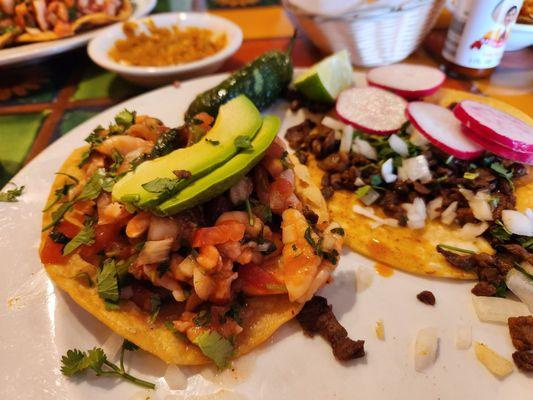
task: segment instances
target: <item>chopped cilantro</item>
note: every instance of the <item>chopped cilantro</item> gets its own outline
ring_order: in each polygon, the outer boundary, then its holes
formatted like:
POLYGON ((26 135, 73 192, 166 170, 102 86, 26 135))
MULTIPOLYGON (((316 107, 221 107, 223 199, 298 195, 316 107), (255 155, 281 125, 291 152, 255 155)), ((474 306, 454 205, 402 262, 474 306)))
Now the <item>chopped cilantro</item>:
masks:
POLYGON ((511 239, 512 233, 507 230, 507 229, 502 222, 503 221, 498 220, 496 222, 495 220, 495 224, 490 230, 490 234, 497 239, 502 242, 507 242, 511 239))
POLYGON ((74 276, 75 279, 84 281, 86 285, 87 286, 91 288, 94 286, 94 283, 90 276, 87 272, 81 271, 83 272, 80 272, 74 276))
POLYGON ((16 184, 14 189, 7 190, 6 192, 0 192, 0 202, 18 202, 18 197, 21 196, 25 188, 25 186, 23 186, 17 187, 16 184))
POLYGON ((192 320, 194 324, 198 327, 200 327, 207 326, 211 321, 211 314, 209 311, 205 310, 201 310, 192 320))
POLYGON ((496 297, 506 298, 506 293, 507 295, 508 288, 505 282, 503 281, 496 285, 496 293, 493 295, 496 297))
POLYGON ((115 121, 117 125, 119 125, 125 129, 129 128, 134 122, 135 121, 136 113, 135 111, 129 111, 125 109, 115 116, 115 121))
POLYGON ((161 298, 156 294, 152 294, 150 297, 150 315, 149 322, 153 324, 155 321, 159 313, 161 304, 161 298))
POLYGON ((119 295, 118 278, 116 264, 114 259, 106 259, 103 264, 102 268, 98 271, 97 280, 98 294, 105 302, 106 308, 110 309, 114 309, 118 308, 119 295))
POLYGON ((69 255, 78 248, 83 245, 90 245, 94 243, 95 231, 92 223, 89 223, 82 228, 64 247, 62 251, 62 255, 69 255))
POLYGON ((513 171, 510 171, 505 168, 502 163, 498 162, 494 162, 490 164, 490 168, 494 171, 499 175, 507 180, 511 186, 511 187, 514 191, 514 185, 512 180, 513 176, 513 171))
POLYGON ((235 138, 234 143, 237 149, 240 150, 247 150, 252 149, 253 145, 252 147, 251 141, 249 137, 244 135, 240 135, 235 138))
POLYGON ((205 138, 205 141, 214 146, 216 146, 220 144, 220 141, 216 140, 208 139, 210 138, 205 138))
POLYGON ((245 202, 246 209, 248 216, 248 222, 250 226, 253 226, 254 224, 254 217, 249 199, 246 199, 245 202))
POLYGON ((198 345, 203 354, 212 360, 219 369, 224 369, 229 366, 229 363, 234 351, 234 347, 231 341, 221 335, 216 331, 210 330, 201 333, 194 339, 194 343, 198 345))
POLYGON ((96 347, 85 352, 76 349, 68 350, 66 354, 61 357, 61 372, 65 375, 70 377, 78 374, 90 369, 96 373, 96 376, 112 376, 121 378, 144 388, 155 389, 155 384, 135 377, 126 372, 123 363, 121 354, 121 363, 120 367, 109 361, 106 355, 102 349, 96 347))
POLYGON ((112 158, 113 162, 110 167, 110 171, 115 172, 116 172, 124 160, 124 157, 121 155, 122 154, 115 149, 114 149, 112 154, 112 158))
POLYGON ((357 189, 355 193, 356 197, 359 199, 365 196, 372 188, 370 185, 364 185, 357 189))
POLYGON ((66 212, 67 212, 73 207, 74 203, 74 202, 69 201, 69 202, 62 203, 55 211, 51 213, 51 218, 52 218, 51 222, 42 228, 42 232, 43 232, 49 229, 53 226, 54 226, 62 219, 66 212))
POLYGON ((153 180, 141 185, 145 190, 151 193, 162 194, 169 194, 175 191, 179 186, 181 180, 177 179, 161 178, 157 178, 153 180))
POLYGON ((378 186, 383 182, 381 176, 377 174, 374 174, 370 176, 370 184, 375 187, 376 186, 378 186))
POLYGON ((469 250, 470 249, 465 249, 449 245, 443 244, 438 244, 437 247, 437 249, 442 249, 456 252, 468 254, 476 254, 475 251, 469 250))
POLYGON ((93 174, 87 182, 79 196, 76 200, 78 201, 85 200, 93 200, 97 198, 100 194, 102 190, 102 185, 106 174, 105 169, 99 167, 93 174))
POLYGON ((338 262, 339 254, 337 250, 334 249, 329 252, 327 252, 323 251, 323 257, 334 265, 336 265, 338 262))
POLYGON ((54 230, 49 233, 49 237, 51 238, 54 243, 63 244, 67 244, 70 240, 71 239, 61 232, 59 232, 54 230))

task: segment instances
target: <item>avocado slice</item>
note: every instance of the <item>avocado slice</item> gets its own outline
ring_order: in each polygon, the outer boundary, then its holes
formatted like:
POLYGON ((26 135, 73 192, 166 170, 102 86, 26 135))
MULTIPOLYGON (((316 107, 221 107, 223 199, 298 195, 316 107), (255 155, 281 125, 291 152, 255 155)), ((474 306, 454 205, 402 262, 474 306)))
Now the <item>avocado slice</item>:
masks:
POLYGON ((262 120, 260 113, 253 103, 246 96, 241 95, 221 106, 216 120, 212 128, 203 139, 191 146, 178 149, 164 156, 144 162, 135 169, 127 174, 115 184, 112 193, 113 199, 133 204, 140 208, 151 208, 160 203, 197 179, 205 175, 234 156, 239 151, 234 141, 241 136, 252 139, 260 128, 262 120), (181 180, 177 185, 172 188, 172 192, 166 191, 155 193, 147 191, 142 185, 152 182, 158 178, 177 179, 173 171, 186 170, 192 174, 191 178, 181 180))
POLYGON ((159 214, 167 216, 172 215, 207 201, 221 194, 233 186, 244 176, 262 159, 264 154, 276 136, 280 125, 280 121, 278 117, 270 115, 264 118, 262 126, 252 142, 252 147, 250 150, 242 151, 227 162, 210 173, 192 183, 177 194, 156 207, 154 211, 159 214))

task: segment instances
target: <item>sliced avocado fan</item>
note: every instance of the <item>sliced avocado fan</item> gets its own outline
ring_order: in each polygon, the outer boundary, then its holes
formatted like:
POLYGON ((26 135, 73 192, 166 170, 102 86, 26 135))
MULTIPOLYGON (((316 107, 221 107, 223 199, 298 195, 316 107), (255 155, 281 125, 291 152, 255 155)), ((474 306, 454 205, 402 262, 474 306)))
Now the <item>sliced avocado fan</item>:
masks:
POLYGON ((113 199, 130 204, 142 209, 151 209, 196 180, 207 174, 230 159, 240 150, 239 143, 252 140, 261 126, 262 120, 260 113, 253 103, 245 96, 241 95, 221 106, 216 120, 213 126, 202 140, 189 147, 178 149, 160 158, 143 162, 135 170, 128 173, 114 185, 112 193, 113 199), (174 171, 187 171, 190 176, 185 179, 178 180, 174 171))
POLYGON ((221 194, 233 186, 249 172, 262 158, 264 154, 276 136, 280 125, 280 121, 278 117, 270 115, 264 118, 263 123, 259 131, 251 143, 252 148, 240 152, 223 165, 206 175, 192 183, 181 191, 155 208, 155 212, 162 215, 172 215, 207 201, 221 194))

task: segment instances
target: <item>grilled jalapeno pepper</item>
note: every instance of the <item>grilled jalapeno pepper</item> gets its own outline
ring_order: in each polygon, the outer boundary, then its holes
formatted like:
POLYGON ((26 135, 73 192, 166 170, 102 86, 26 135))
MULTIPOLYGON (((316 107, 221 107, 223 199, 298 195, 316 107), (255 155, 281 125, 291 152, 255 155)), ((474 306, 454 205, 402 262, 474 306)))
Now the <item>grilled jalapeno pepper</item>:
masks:
POLYGON ((190 105, 185 115, 185 121, 191 121, 198 113, 205 112, 216 118, 219 107, 229 100, 242 94, 246 95, 260 110, 269 106, 279 97, 283 89, 288 85, 292 78, 293 68, 290 56, 292 41, 287 52, 275 51, 267 52, 233 73, 219 85, 200 94, 190 105))

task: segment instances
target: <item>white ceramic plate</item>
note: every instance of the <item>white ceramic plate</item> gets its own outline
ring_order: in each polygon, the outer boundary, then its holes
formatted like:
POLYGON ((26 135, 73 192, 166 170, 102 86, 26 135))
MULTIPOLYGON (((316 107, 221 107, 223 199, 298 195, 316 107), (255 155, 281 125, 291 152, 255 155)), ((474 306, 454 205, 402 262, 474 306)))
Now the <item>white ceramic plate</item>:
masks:
MULTIPOLYGON (((33 43, 0 49, 0 66, 5 66, 22 63, 30 62, 34 62, 40 59, 62 53, 69 50, 85 45, 90 40, 101 32, 110 27, 106 26, 75 35, 68 38, 44 42, 33 43)), ((134 7, 132 17, 137 18, 147 15, 155 7, 157 0, 133 0, 132 2, 134 7)))
MULTIPOLYGON (((83 139, 95 126, 109 124, 117 112, 125 108, 158 117, 171 126, 179 124, 186 108, 197 93, 211 87, 224 77, 218 75, 183 83, 180 88, 165 87, 130 100, 106 111, 79 126, 46 149, 12 180, 20 185, 26 185, 27 190, 18 203, 0 203, 0 256, 2 268, 0 283, 0 355, 0 399, 78 400, 85 399, 129 399, 174 400, 187 398, 202 399, 298 400, 319 399, 407 399, 411 400, 464 399, 531 400, 531 378, 517 371, 503 380, 496 379, 476 359, 472 349, 460 351, 454 348, 455 327, 465 324, 472 327, 474 341, 482 341, 509 359, 513 351, 506 325, 479 323, 471 305, 470 289, 473 283, 419 277, 396 271, 392 277, 384 278, 373 273, 373 263, 353 253, 345 251, 335 275, 335 281, 321 292, 333 305, 334 311, 352 338, 366 339, 367 357, 343 365, 334 359, 330 348, 321 337, 309 338, 303 335, 296 322, 291 322, 278 331, 269 342, 234 363, 236 369, 216 376, 212 369, 184 369, 189 378, 187 389, 169 395, 164 386, 157 393, 144 391, 135 386, 88 373, 86 378, 67 379, 59 373, 60 356, 70 348, 88 349, 103 343, 109 335, 109 330, 53 286, 47 278, 38 256, 42 209, 56 171, 74 148, 82 145, 83 139), (424 374, 415 372, 413 366, 413 341, 418 329, 429 326, 436 326, 440 339, 438 359, 424 374), (355 291, 355 271, 362 268, 375 275, 372 286, 361 293, 355 291), (423 290, 430 290, 436 295, 437 303, 434 308, 420 303, 415 295, 423 290), (386 341, 376 339, 374 329, 377 319, 384 320, 386 341), (217 392, 217 397, 192 397, 217 392)), ((137 375, 160 382, 166 367, 153 357, 139 351, 129 355, 128 364, 137 375)), ((280 102, 268 111, 286 117, 286 105, 280 102)), ((285 118, 284 127, 290 126, 290 118, 285 118)))
POLYGON ((117 73, 126 79, 138 84, 151 87, 171 83, 175 80, 189 78, 216 72, 228 58, 238 50, 242 43, 243 35, 239 26, 227 19, 206 13, 184 12, 158 14, 136 21, 144 31, 147 31, 145 21, 149 19, 158 27, 169 27, 177 25, 182 29, 188 27, 198 27, 211 30, 216 35, 225 33, 227 40, 226 46, 215 54, 196 61, 176 65, 160 67, 145 67, 125 65, 112 59, 108 54, 116 41, 125 38, 121 24, 116 25, 104 31, 93 39, 88 46, 88 54, 94 62, 103 68, 117 73))

